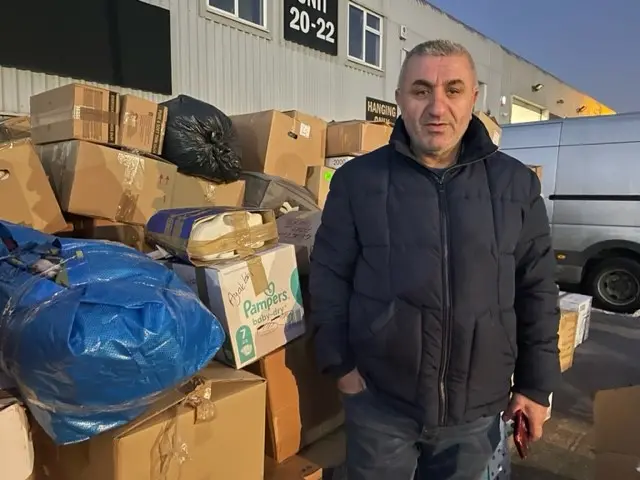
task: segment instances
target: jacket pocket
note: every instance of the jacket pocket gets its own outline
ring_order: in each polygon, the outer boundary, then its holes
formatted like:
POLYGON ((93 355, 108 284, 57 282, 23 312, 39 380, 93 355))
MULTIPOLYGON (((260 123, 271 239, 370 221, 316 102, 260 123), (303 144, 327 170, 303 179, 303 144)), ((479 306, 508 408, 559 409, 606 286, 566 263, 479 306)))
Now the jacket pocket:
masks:
POLYGON ((494 312, 490 311, 476 318, 471 348, 470 363, 468 371, 466 400, 467 410, 485 407, 501 401, 508 397, 511 385, 511 377, 515 367, 516 353, 515 332, 513 337, 507 328, 506 318, 502 318, 503 312, 494 312))
POLYGON ((399 299, 383 304, 364 297, 359 297, 356 303, 352 305, 349 327, 349 336, 351 347, 355 355, 357 365, 366 379, 371 381, 376 390, 383 390, 411 401, 415 398, 418 374, 422 357, 422 313, 420 309, 399 299))

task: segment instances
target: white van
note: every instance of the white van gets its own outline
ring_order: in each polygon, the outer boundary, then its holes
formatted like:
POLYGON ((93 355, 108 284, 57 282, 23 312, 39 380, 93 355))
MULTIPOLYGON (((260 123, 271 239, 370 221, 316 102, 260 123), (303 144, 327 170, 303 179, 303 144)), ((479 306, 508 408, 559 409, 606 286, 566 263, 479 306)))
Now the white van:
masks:
POLYGON ((542 191, 550 218, 553 244, 558 262, 557 283, 579 285, 582 292, 593 296, 596 304, 608 310, 627 313, 640 309, 640 112, 596 117, 583 117, 509 125, 503 126, 501 150, 526 164, 542 166, 542 191))

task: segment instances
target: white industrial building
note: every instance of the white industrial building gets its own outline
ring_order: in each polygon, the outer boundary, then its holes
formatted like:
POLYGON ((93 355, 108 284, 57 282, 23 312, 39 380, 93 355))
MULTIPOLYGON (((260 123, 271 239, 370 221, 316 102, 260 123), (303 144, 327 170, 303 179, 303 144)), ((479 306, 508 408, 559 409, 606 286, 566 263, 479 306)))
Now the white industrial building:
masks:
MULTIPOLYGON (((367 117, 367 98, 370 115, 382 108, 393 109, 394 91, 404 54, 415 45, 428 39, 445 38, 460 42, 470 50, 477 64, 481 92, 476 109, 490 112, 501 124, 559 117, 613 113, 610 109, 425 2, 418 0, 146 0, 144 2, 170 10, 171 88, 173 95, 184 93, 204 100, 231 114, 271 109, 299 109, 332 121, 367 117)), ((77 80, 81 80, 0 66, 0 115, 28 114, 30 95, 77 80)), ((155 100, 163 100, 171 96, 113 87, 117 90, 130 91, 155 100)))

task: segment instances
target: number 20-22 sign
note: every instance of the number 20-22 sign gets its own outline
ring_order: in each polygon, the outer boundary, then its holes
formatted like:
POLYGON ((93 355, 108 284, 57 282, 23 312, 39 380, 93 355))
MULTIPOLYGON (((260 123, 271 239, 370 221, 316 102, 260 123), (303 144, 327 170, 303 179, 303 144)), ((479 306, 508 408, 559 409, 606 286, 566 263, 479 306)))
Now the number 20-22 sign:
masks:
POLYGON ((338 52, 338 0, 284 0, 284 39, 291 42, 331 55, 336 56, 338 52))

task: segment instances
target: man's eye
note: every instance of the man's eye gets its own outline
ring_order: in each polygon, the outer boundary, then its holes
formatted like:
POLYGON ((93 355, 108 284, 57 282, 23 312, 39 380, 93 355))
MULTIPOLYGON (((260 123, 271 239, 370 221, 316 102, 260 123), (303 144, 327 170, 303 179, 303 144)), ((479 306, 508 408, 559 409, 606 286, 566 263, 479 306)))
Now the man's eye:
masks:
POLYGON ((427 95, 429 93, 425 90, 416 90, 415 92, 414 90, 414 95, 418 97, 423 97, 427 95))
POLYGON ((449 96, 455 96, 460 94, 462 92, 458 89, 449 89, 447 93, 448 93, 449 96))

